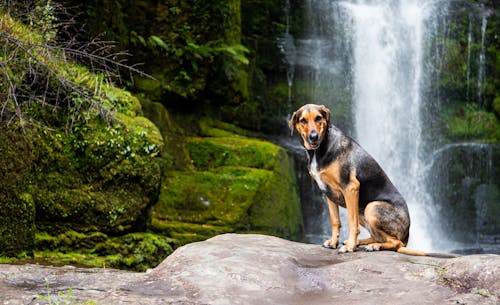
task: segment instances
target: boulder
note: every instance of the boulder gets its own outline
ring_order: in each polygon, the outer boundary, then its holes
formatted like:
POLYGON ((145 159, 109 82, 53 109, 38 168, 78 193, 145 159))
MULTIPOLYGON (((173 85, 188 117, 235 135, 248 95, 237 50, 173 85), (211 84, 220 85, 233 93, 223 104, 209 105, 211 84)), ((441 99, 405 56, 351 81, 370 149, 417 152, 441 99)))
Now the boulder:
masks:
MULTIPOLYGON (((187 117, 185 125, 198 129, 195 136, 187 136, 180 137, 167 129, 163 133, 166 149, 173 152, 177 151, 176 160, 189 160, 184 168, 167 166, 163 179, 158 201, 152 209, 152 222, 150 227, 152 231, 178 240, 180 245, 209 238, 222 233, 235 232, 248 232, 269 234, 292 239, 300 239, 302 231, 302 221, 293 161, 284 148, 264 140, 253 138, 249 132, 233 125, 206 118, 191 123, 187 117)), ((166 125, 160 123, 160 118, 151 116, 152 120, 159 126, 166 125)), ((162 109, 150 102, 146 108, 162 109)), ((182 134, 186 130, 179 129, 177 133, 182 134)), ((167 113, 161 117, 168 118, 167 113)), ((177 124, 177 128, 183 124, 177 124)))
POLYGON ((343 254, 317 245, 297 243, 271 236, 224 234, 202 242, 192 243, 179 248, 156 268, 144 273, 138 273, 108 269, 83 269, 72 267, 55 267, 32 265, 0 265, 0 301, 4 304, 49 303, 58 304, 63 301, 76 303, 115 304, 129 303, 138 304, 331 304, 338 302, 345 304, 451 304, 497 304, 500 296, 500 255, 474 255, 448 259, 408 256, 392 252, 359 252, 343 254))

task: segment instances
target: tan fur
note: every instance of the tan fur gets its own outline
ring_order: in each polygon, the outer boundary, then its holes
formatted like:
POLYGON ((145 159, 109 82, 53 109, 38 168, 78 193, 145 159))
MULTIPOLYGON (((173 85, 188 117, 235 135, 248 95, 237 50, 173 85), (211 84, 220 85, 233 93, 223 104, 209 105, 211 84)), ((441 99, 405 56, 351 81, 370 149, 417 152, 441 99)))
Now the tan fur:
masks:
MULTIPOLYGON (((308 107, 312 105, 305 105, 298 110, 299 111, 294 112, 290 120, 289 125, 291 131, 296 130, 300 136, 304 139, 308 136, 312 130, 317 131, 320 136, 319 142, 321 142, 326 131, 328 127, 330 118, 330 113, 329 109, 322 105, 318 107, 308 107), (321 120, 317 120, 318 117, 321 117, 321 120)), ((312 149, 307 141, 303 141, 306 149, 312 149)))

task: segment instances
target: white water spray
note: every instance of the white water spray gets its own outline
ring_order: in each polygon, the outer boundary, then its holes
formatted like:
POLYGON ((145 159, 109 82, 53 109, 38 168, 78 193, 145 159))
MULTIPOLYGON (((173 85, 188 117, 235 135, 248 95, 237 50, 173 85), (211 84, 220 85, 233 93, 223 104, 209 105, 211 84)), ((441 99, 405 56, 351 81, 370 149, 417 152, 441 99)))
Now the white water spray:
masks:
POLYGON ((396 186, 404 195, 408 203, 412 220, 410 236, 410 246, 424 250, 431 250, 430 218, 431 214, 427 207, 432 200, 425 189, 423 176, 424 162, 419 155, 422 142, 421 136, 420 99, 420 85, 422 80, 423 24, 428 12, 422 2, 402 1, 397 5, 390 5, 386 1, 367 4, 344 4, 353 21, 354 49, 354 95, 357 138, 361 145, 378 160, 396 186))

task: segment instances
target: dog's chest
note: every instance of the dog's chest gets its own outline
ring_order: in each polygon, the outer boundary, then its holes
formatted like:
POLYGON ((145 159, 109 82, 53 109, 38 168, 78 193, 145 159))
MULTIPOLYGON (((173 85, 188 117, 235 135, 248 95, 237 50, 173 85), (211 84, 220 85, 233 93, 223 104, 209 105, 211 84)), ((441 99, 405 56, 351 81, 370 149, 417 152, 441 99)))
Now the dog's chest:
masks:
POLYGON ((316 159, 316 155, 314 154, 310 164, 310 168, 309 171, 311 176, 316 182, 321 191, 326 192, 327 190, 327 185, 323 182, 321 178, 321 174, 318 169, 318 164, 316 159))

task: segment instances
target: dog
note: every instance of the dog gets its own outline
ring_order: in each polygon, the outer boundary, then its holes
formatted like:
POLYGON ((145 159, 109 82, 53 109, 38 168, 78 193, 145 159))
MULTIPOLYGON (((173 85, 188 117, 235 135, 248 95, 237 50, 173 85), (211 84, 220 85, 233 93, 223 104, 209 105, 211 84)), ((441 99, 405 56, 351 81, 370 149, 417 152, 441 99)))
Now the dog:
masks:
POLYGON ((391 250, 410 255, 425 256, 426 252, 410 249, 406 247, 409 238, 410 218, 408 208, 405 200, 390 180, 379 164, 355 141, 346 135, 338 128, 331 124, 330 110, 323 105, 308 104, 301 107, 292 114, 289 123, 291 134, 295 131, 300 135, 303 145, 307 152, 309 173, 316 182, 320 190, 326 194, 330 217, 332 232, 331 238, 323 243, 324 247, 335 249, 339 246, 339 232, 341 225, 339 214, 339 205, 347 209, 348 233, 348 238, 339 249, 339 253, 354 252, 359 245, 363 245, 367 251, 391 250), (359 230, 359 225, 363 226, 370 234, 370 238, 358 240, 359 230))

